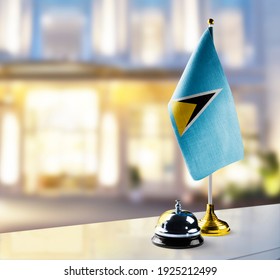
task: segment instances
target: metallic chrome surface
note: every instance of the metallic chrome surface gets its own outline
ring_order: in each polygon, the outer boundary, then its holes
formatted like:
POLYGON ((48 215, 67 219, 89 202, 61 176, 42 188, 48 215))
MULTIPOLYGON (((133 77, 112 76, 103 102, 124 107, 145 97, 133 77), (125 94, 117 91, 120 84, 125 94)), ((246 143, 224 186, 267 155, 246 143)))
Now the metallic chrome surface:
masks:
POLYGON ((182 209, 180 201, 176 199, 175 209, 166 211, 159 218, 155 230, 155 234, 152 239, 153 243, 158 246, 170 248, 189 248, 198 246, 203 243, 203 239, 200 235, 200 229, 196 218, 193 213, 182 209))
POLYGON ((160 236, 156 234, 152 237, 152 242, 156 245, 162 247, 174 249, 179 249, 192 248, 197 247, 203 244, 204 241, 201 235, 195 237, 185 238, 169 238, 160 236))

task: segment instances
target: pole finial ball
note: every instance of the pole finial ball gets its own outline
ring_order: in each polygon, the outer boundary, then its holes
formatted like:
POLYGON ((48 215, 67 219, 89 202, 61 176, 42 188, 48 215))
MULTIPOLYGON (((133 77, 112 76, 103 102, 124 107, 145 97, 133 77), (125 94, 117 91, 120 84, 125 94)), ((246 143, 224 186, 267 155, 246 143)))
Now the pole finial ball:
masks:
POLYGON ((208 20, 208 24, 210 25, 214 25, 214 19, 210 18, 208 20))

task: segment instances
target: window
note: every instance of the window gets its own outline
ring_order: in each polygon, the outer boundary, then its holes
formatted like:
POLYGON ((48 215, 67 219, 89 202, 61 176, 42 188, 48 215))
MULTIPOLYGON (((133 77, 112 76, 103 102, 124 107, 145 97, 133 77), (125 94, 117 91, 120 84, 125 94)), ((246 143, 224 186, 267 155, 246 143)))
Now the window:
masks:
POLYGON ((256 5, 251 1, 231 0, 229 1, 216 0, 211 2, 211 14, 219 24, 215 24, 215 44, 218 50, 223 63, 230 68, 241 68, 250 65, 255 65, 259 63, 260 55, 258 52, 261 45, 261 36, 258 28, 260 22, 257 15, 258 13, 259 5, 256 5))
POLYGON ((16 115, 14 111, 9 106, 5 109, 1 119, 1 141, 0 139, 1 146, 0 153, 1 157, 0 168, 0 181, 3 186, 9 186, 14 185, 18 183, 19 177, 19 160, 20 152, 19 154, 20 140, 20 134, 19 123, 16 115))
POLYGON ((130 117, 128 126, 129 130, 128 143, 128 158, 129 172, 138 172, 141 186, 145 188, 147 192, 159 192, 155 185, 162 187, 164 184, 170 188, 174 187, 170 183, 174 181, 174 143, 170 128, 165 124, 169 123, 167 109, 165 105, 150 104, 152 105, 148 105, 136 106, 130 110, 130 117), (149 187, 153 184, 153 188, 149 187))
POLYGON ((83 32, 85 25, 86 20, 83 14, 77 12, 67 11, 46 12, 41 18, 42 38, 42 50, 44 59, 58 59, 75 60, 80 59, 83 52, 83 32))
POLYGON ((25 116, 25 148, 24 152, 25 168, 25 187, 28 192, 37 192, 37 186, 42 189, 61 189, 66 188, 68 191, 86 188, 93 189, 96 185, 98 168, 97 147, 98 143, 97 132, 99 115, 97 94, 91 90, 81 89, 73 90, 63 89, 61 90, 52 89, 48 90, 34 90, 28 93, 26 101, 25 116))
POLYGON ((118 136, 118 124, 114 114, 111 112, 104 112, 102 117, 101 124, 101 138, 102 140, 100 144, 100 170, 99 179, 102 186, 107 187, 113 187, 117 184, 119 177, 119 164, 118 160, 119 158, 118 149, 119 145, 118 136))

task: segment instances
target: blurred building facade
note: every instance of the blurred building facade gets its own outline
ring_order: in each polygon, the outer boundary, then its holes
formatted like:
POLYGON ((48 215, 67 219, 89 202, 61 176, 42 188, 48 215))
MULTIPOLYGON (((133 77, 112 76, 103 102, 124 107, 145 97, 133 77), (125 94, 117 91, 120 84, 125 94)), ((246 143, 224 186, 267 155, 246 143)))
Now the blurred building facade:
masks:
POLYGON ((271 138, 279 137, 268 130, 276 124, 271 109, 277 111, 277 106, 270 107, 272 84, 268 87, 271 60, 267 59, 268 49, 273 39, 264 32, 271 15, 260 16, 263 6, 261 1, 249 1, 155 0, 151 1, 135 0, 60 0, 0 0, 0 95, 1 99, 0 186, 1 193, 34 194, 65 194, 74 193, 117 195, 128 195, 138 192, 145 197, 175 197, 190 189, 205 193, 205 180, 194 182, 189 177, 172 132, 167 111, 167 104, 177 83, 181 73, 207 24, 208 17, 215 17, 215 43, 234 95, 243 136, 246 153, 245 160, 225 168, 215 175, 216 196, 228 186, 255 189, 260 188, 268 195, 279 195, 279 169, 274 180, 266 186, 260 153, 270 151, 279 156, 279 152, 271 138))

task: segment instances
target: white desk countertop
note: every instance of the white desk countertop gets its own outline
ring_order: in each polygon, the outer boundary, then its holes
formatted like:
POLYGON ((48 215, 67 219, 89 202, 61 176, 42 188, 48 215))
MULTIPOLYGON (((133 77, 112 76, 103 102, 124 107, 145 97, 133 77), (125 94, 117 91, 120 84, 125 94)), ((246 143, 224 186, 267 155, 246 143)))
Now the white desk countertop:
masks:
MULTIPOLYGON (((231 234, 220 237, 204 237, 204 244, 200 247, 189 249, 167 249, 158 247, 152 244, 151 240, 158 217, 137 219, 71 226, 7 233, 0 234, 0 259, 118 259, 221 259, 280 259, 280 204, 214 211, 220 219, 227 221, 231 229, 231 234)), ((203 216, 204 212, 195 213, 198 219, 203 216)))

